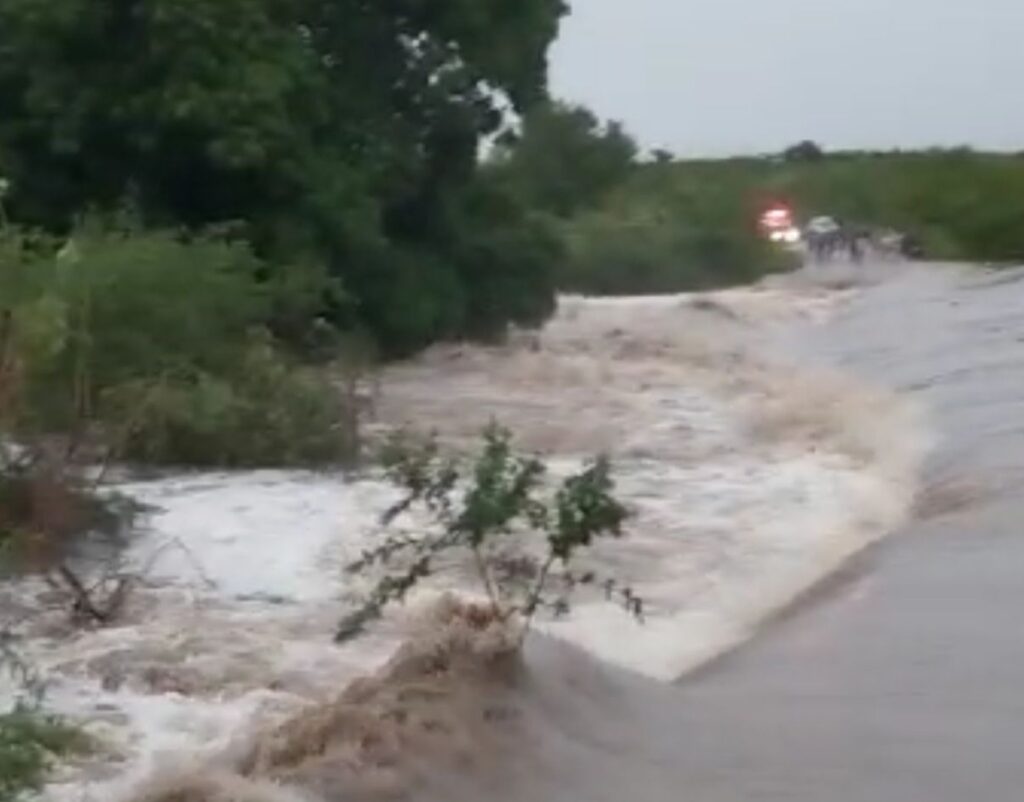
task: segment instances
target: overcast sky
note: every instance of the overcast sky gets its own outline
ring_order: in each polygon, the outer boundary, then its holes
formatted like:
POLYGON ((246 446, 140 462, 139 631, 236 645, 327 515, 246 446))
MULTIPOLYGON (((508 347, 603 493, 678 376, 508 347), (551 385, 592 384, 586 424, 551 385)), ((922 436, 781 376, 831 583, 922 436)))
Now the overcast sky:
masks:
POLYGON ((969 144, 979 147, 1024 150, 1024 0, 572 0, 573 9, 552 56, 553 90, 557 96, 587 104, 602 116, 623 120, 645 146, 666 148, 683 155, 712 155, 774 151, 808 137, 831 147, 904 147, 969 144))

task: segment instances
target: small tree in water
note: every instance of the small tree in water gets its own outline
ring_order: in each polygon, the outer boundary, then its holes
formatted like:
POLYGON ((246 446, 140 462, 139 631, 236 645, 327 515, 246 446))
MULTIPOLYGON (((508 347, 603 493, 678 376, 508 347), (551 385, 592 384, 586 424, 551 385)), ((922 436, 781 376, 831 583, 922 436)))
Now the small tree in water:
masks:
POLYGON ((417 440, 404 433, 395 436, 384 450, 384 463, 388 478, 404 492, 401 499, 384 513, 382 523, 387 526, 403 513, 416 509, 425 511, 431 522, 426 534, 414 536, 393 532, 346 569, 350 575, 380 568, 385 572, 362 605, 341 622, 336 638, 340 643, 357 635, 390 604, 403 601, 411 590, 440 569, 443 558, 453 553, 470 555, 493 619, 521 622, 523 638, 536 614, 544 608, 558 616, 567 615, 572 592, 583 586, 597 586, 639 620, 643 617, 643 602, 629 587, 590 571, 574 571, 574 558, 602 538, 620 538, 629 513, 615 497, 609 459, 600 456, 550 490, 543 462, 514 453, 509 431, 492 424, 483 433, 483 448, 471 464, 442 453, 435 438, 417 440))

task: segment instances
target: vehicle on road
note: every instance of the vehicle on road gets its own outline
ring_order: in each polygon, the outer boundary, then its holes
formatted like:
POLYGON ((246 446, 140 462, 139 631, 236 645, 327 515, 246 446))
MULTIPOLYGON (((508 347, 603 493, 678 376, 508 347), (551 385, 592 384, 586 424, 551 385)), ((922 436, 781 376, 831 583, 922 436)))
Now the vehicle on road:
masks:
POLYGON ((787 206, 776 205, 771 207, 762 214, 759 223, 761 234, 776 244, 796 245, 801 241, 802 237, 799 227, 795 223, 792 212, 787 206))
POLYGON ((806 226, 806 233, 809 235, 821 236, 834 234, 840 231, 841 227, 839 223, 832 217, 828 216, 818 216, 811 219, 806 226))

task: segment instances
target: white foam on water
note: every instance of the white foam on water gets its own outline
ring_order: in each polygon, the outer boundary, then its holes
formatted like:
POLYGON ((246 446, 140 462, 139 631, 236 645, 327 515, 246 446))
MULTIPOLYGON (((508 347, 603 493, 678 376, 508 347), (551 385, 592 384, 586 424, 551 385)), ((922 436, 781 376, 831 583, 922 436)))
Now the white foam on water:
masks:
POLYGON ((570 298, 541 337, 503 349, 442 349, 396 376, 389 415, 417 419, 455 439, 468 437, 494 413, 535 448, 560 456, 607 448, 615 455, 620 490, 636 512, 627 541, 600 545, 592 562, 599 572, 623 578, 644 600, 648 611, 644 627, 604 601, 583 601, 566 621, 541 623, 544 630, 582 646, 603 659, 660 680, 673 680, 749 637, 758 625, 842 565, 844 561, 902 523, 916 491, 918 466, 930 443, 920 410, 904 400, 834 373, 793 367, 771 351, 775 332, 798 324, 809 330, 856 295, 812 286, 800 289, 739 289, 703 296, 597 299, 570 298))
MULTIPOLYGON (((794 369, 765 353, 775 327, 824 319, 845 295, 776 289, 731 291, 694 302, 694 297, 600 300, 569 299, 543 335, 518 338, 503 348, 444 347, 385 375, 380 414, 389 425, 409 421, 461 446, 493 417, 510 427, 525 447, 546 454, 557 474, 576 466, 582 457, 604 449, 613 455, 621 495, 635 511, 627 540, 601 545, 589 561, 632 585, 648 606, 643 627, 603 598, 583 598, 566 621, 542 621, 541 629, 582 646, 601 659, 668 681, 745 639, 764 620, 899 523, 910 507, 925 441, 916 411, 897 399, 840 377, 794 369)), ((336 694, 353 678, 383 663, 405 631, 393 619, 343 648, 330 641, 352 585, 341 570, 377 533, 376 520, 395 495, 379 481, 324 474, 260 472, 192 475, 125 484, 117 489, 154 508, 125 559, 146 572, 147 582, 131 595, 124 620, 108 630, 73 631, 58 610, 21 625, 26 655, 52 680, 47 703, 55 710, 84 722, 108 744, 111 759, 67 769, 47 793, 52 800, 115 799, 160 767, 202 765, 250 733, 336 694)), ((44 589, 24 582, 18 593, 32 606, 44 589)))
POLYGON ((545 630, 578 644, 606 661, 669 682, 750 637, 757 625, 840 566, 846 560, 899 523, 906 510, 883 479, 867 476, 843 459, 808 456, 766 464, 739 459, 703 469, 660 472, 656 478, 632 474, 622 488, 641 482, 650 487, 654 480, 688 489, 671 498, 638 502, 637 524, 644 533, 641 545, 626 542, 601 551, 601 567, 625 578, 644 600, 648 615, 642 627, 610 605, 591 602, 576 606, 568 620, 544 625, 545 630))
MULTIPOLYGON (((100 772, 101 779, 86 788, 84 776, 73 772, 49 789, 53 799, 110 799, 166 763, 185 764, 225 751, 237 736, 302 708, 310 700, 329 697, 342 685, 386 660, 399 637, 398 633, 371 635, 344 651, 333 646, 330 635, 342 612, 343 566, 355 558, 376 526, 376 515, 394 499, 394 491, 377 481, 346 482, 343 476, 280 472, 195 475, 121 485, 116 488, 153 509, 124 559, 125 567, 145 572, 145 583, 130 594, 124 620, 106 629, 75 631, 66 625, 66 611, 57 609, 22 627, 24 655, 48 678, 47 707, 86 724, 111 753, 112 764, 100 772)), ((22 592, 29 602, 46 588, 25 582, 22 592)))
POLYGON ((334 599, 338 594, 337 577, 358 543, 352 533, 366 533, 375 526, 375 512, 395 498, 376 481, 348 482, 339 475, 266 471, 234 474, 208 474, 151 482, 119 484, 117 491, 160 511, 150 521, 146 540, 134 546, 134 556, 145 559, 154 539, 176 538, 189 549, 195 549, 197 566, 185 550, 169 548, 149 558, 151 578, 177 582, 201 566, 203 579, 210 580, 219 596, 241 598, 268 593, 291 603, 309 603, 334 599))

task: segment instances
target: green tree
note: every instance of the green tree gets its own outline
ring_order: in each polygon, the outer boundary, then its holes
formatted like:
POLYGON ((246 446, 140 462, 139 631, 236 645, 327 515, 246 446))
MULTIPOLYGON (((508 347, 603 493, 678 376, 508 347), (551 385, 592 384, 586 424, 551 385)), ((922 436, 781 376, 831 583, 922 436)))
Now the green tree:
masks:
POLYGON ((66 232, 75 214, 90 206, 109 207, 129 199, 146 226, 185 225, 196 228, 233 221, 272 267, 285 270, 298 256, 324 261, 349 290, 354 305, 323 304, 337 325, 374 327, 396 317, 393 305, 405 310, 400 334, 387 326, 378 332, 386 347, 404 351, 440 336, 461 336, 476 273, 459 270, 462 228, 449 225, 444 209, 458 204, 474 180, 478 142, 500 128, 504 99, 521 111, 545 96, 546 53, 565 8, 560 0, 393 0, 377 3, 346 0, 11 0, 0 5, 0 150, 13 185, 8 208, 13 219, 66 232))
POLYGON ((564 217, 599 202, 606 193, 623 182, 631 173, 637 152, 636 144, 619 122, 603 124, 585 107, 555 102, 541 104, 530 110, 523 119, 521 133, 506 138, 498 154, 500 169, 509 185, 531 205, 564 217))
POLYGON ((811 140, 805 140, 786 149, 783 153, 783 157, 786 161, 795 162, 817 162, 822 160, 825 154, 822 148, 815 142, 811 140))

